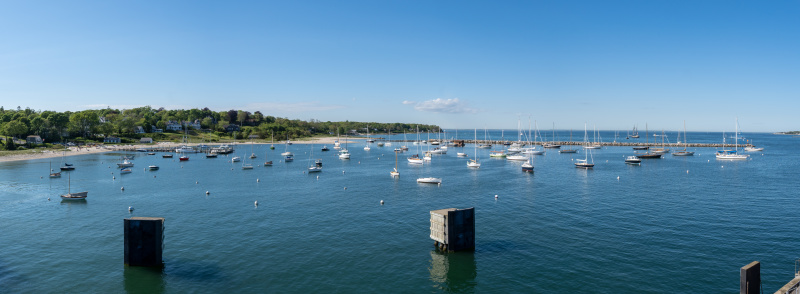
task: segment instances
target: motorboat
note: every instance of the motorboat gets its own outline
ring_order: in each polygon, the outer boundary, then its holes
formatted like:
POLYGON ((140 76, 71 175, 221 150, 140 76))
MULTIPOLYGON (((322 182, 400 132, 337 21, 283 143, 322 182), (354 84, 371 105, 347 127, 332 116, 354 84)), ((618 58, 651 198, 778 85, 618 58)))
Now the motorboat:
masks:
POLYGON ((418 178, 417 181, 419 183, 440 184, 443 182, 441 178, 430 177, 426 177, 424 178, 418 178))
POLYGON ((130 161, 126 159, 121 163, 117 163, 118 167, 122 168, 127 167, 133 167, 134 165, 134 163, 130 162, 130 161))
POLYGON ((506 158, 507 160, 516 161, 523 161, 528 160, 528 157, 524 155, 514 154, 510 155, 507 155, 506 158))
POLYGON ((159 167, 155 165, 151 165, 147 168, 149 168, 149 170, 158 170, 159 168, 159 167))
POLYGON ((231 162, 237 162, 241 161, 241 158, 238 156, 234 156, 231 160, 231 162))
POLYGON ((188 161, 189 159, 189 157, 185 155, 179 157, 179 161, 188 161))
POLYGON ((625 163, 630 164, 639 164, 641 163, 641 159, 636 156, 627 156, 625 160, 625 163))

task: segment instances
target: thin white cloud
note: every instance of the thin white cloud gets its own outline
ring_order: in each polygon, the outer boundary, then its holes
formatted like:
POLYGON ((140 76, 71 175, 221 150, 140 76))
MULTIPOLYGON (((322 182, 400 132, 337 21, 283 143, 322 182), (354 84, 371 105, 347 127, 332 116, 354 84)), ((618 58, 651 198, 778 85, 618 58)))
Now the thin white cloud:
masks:
POLYGON ((272 112, 278 111, 288 113, 298 113, 320 111, 326 111, 344 108, 342 105, 327 105, 316 102, 278 103, 280 102, 266 102, 264 103, 252 103, 245 106, 244 109, 251 109, 272 112))
POLYGON ((410 105, 414 104, 414 109, 418 111, 428 112, 443 113, 475 113, 478 111, 475 109, 469 108, 465 102, 459 100, 458 98, 446 99, 437 98, 437 99, 430 100, 416 103, 412 101, 404 101, 403 104, 410 105))

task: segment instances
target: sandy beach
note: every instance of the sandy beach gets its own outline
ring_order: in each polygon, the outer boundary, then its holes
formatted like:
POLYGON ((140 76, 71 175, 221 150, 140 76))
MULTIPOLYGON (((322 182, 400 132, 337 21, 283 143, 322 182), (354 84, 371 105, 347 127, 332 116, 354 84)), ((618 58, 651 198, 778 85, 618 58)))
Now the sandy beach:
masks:
MULTIPOLYGON (((169 142, 158 142, 154 144, 120 145, 98 145, 94 147, 69 147, 69 151, 65 152, 47 150, 49 151, 31 150, 28 152, 5 156, 0 156, 0 162, 30 160, 61 157, 62 155, 69 156, 73 156, 109 152, 117 151, 121 149, 163 147, 177 147, 184 144, 169 142)), ((296 141, 292 141, 293 144, 329 144, 331 148, 338 137, 324 137, 320 138, 307 138, 296 141)), ((251 144, 272 144, 269 142, 240 142, 236 145, 251 144)), ((275 141, 275 144, 284 144, 286 141, 275 141)), ((187 145, 194 146, 200 145, 202 143, 193 143, 187 145)), ((349 138, 348 143, 354 143, 354 138, 349 138)), ((365 139, 359 137, 359 141, 365 139)), ((219 145, 219 143, 207 145, 219 145)), ((343 139, 340 143, 344 143, 343 139)))

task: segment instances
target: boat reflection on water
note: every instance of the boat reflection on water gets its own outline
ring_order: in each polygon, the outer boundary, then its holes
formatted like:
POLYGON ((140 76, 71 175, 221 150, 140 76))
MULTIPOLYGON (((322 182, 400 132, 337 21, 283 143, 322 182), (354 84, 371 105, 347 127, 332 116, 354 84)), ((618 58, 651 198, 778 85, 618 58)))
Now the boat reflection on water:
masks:
POLYGON ((124 268, 124 288, 127 293, 152 293, 157 294, 164 293, 166 284, 164 279, 165 275, 163 267, 148 267, 126 266, 124 268))
POLYGON ((475 283, 477 273, 474 252, 470 251, 452 253, 448 253, 435 250, 430 251, 431 259, 429 269, 431 282, 435 288, 443 290, 446 292, 474 292, 475 283))

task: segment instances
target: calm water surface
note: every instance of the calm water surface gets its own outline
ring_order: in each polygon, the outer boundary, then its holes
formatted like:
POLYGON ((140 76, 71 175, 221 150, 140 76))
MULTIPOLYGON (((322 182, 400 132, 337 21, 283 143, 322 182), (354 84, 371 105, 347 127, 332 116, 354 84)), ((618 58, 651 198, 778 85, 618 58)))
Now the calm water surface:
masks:
MULTIPOLYGON (((121 152, 67 158, 78 167, 71 173, 72 191, 90 191, 86 203, 62 203, 57 196, 67 191, 67 178, 47 179, 50 159, 0 163, 0 293, 101 292, 105 293, 334 292, 528 292, 562 293, 572 291, 610 293, 666 292, 700 293, 737 292, 740 267, 754 260, 761 260, 764 291, 774 291, 791 279, 800 242, 795 237, 798 231, 797 171, 800 167, 797 137, 745 133, 746 137, 767 149, 742 162, 716 161, 713 148, 697 148, 695 157, 666 156, 659 160, 646 160, 639 166, 624 165, 624 156, 633 154, 630 147, 610 147, 592 152, 595 170, 574 169, 571 161, 586 154, 560 154, 552 150, 534 158, 535 174, 522 173, 518 163, 488 157, 488 150, 477 150, 482 167, 471 171, 456 151, 475 156, 472 146, 453 148, 424 166, 409 165, 401 153, 399 163, 400 179, 388 177, 395 164, 393 147, 376 147, 364 152, 364 142, 349 144, 352 160, 338 160, 335 151, 319 152, 321 145, 289 145, 297 158, 291 163, 278 162, 285 145, 269 150, 267 145, 238 145, 236 154, 245 159, 253 151, 255 170, 244 170, 224 156, 212 160, 194 154, 188 162, 137 153, 132 174, 119 175, 116 168, 121 152), (123 266, 123 219, 132 216, 166 217, 164 267, 163 271, 123 266), (476 207, 476 251, 438 254, 429 238, 429 210, 476 207), (324 172, 310 175, 303 172, 315 158, 323 159, 324 172), (415 179, 428 176, 443 177, 442 186, 416 184, 415 179), (157 172, 144 170, 152 163, 162 167, 157 172), (266 158, 276 162, 272 167, 260 166, 266 158)), ((689 133, 689 142, 721 142, 721 133, 689 133)), ((460 130, 458 137, 471 140, 473 130, 460 130)), ((614 132, 601 132, 602 141, 614 140, 614 132)), ((557 138, 568 140, 569 131, 557 131, 557 138)), ((516 131, 505 131, 506 139, 516 140, 516 131)), ((492 139, 501 139, 500 131, 490 131, 492 139)), ((59 166, 61 158, 53 158, 53 166, 59 166)), ((675 133, 667 135, 675 142, 675 133)))

